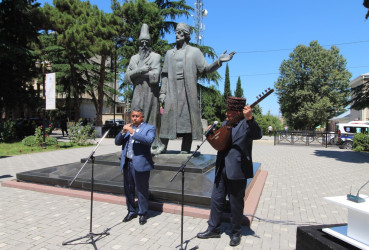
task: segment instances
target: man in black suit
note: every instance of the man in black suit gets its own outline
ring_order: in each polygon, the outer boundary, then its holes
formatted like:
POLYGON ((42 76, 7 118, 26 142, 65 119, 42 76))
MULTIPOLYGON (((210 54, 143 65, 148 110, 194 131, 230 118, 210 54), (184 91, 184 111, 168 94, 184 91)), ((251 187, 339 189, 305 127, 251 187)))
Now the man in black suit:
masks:
POLYGON ((252 148, 253 140, 261 139, 262 135, 261 129, 253 117, 251 106, 245 106, 246 98, 228 97, 227 104, 226 119, 222 126, 232 124, 232 142, 228 149, 222 151, 218 151, 216 162, 215 178, 211 198, 211 211, 207 231, 197 234, 197 237, 203 239, 220 237, 220 228, 222 215, 226 202, 226 196, 228 195, 230 204, 231 214, 231 237, 230 246, 236 246, 240 244, 241 236, 241 228, 243 216, 245 191, 246 189, 247 179, 253 177, 252 148))

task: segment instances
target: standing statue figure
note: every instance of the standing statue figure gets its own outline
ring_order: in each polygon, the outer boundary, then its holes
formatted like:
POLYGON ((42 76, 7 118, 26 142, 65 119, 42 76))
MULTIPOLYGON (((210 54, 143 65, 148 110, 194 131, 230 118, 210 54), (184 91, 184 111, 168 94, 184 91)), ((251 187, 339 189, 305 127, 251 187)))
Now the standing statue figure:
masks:
POLYGON ((192 141, 202 139, 202 126, 200 114, 200 109, 198 100, 197 85, 198 75, 204 73, 209 73, 217 70, 223 63, 231 60, 235 52, 228 54, 223 53, 216 61, 209 65, 206 61, 204 56, 198 48, 189 45, 190 37, 190 26, 184 23, 178 23, 176 30, 176 47, 166 52, 164 64, 162 70, 162 84, 159 98, 160 102, 164 104, 164 111, 161 122, 160 137, 165 146, 165 152, 169 139, 174 139, 178 137, 182 137, 181 153, 189 153, 191 149, 192 141))
POLYGON ((156 133, 155 140, 152 146, 152 153, 156 154, 157 149, 160 145, 163 148, 159 138, 160 123, 159 102, 158 98, 160 89, 159 86, 161 64, 161 55, 151 51, 151 40, 149 32, 149 28, 147 24, 142 24, 139 40, 139 53, 131 57, 130 62, 124 77, 124 81, 134 86, 131 108, 132 110, 137 109, 142 109, 145 115, 145 122, 156 127, 156 133))

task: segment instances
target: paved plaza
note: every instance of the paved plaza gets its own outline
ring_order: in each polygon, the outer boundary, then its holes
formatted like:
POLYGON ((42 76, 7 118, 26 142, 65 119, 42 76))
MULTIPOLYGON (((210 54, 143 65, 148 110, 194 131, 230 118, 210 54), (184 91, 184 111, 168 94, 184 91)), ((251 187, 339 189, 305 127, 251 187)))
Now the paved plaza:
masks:
MULTIPOLYGON (((347 222, 347 209, 326 201, 322 197, 345 195, 351 191, 356 192, 369 178, 369 154, 343 150, 336 147, 294 145, 282 145, 274 146, 272 138, 266 137, 253 143, 253 162, 260 162, 262 170, 269 171, 251 227, 243 227, 243 234, 240 245, 236 247, 229 247, 230 226, 227 222, 222 224, 222 235, 220 239, 210 239, 204 240, 196 238, 196 234, 207 229, 207 220, 188 216, 184 216, 184 248, 189 249, 196 247, 203 249, 294 249, 296 245, 296 230, 298 226, 343 223, 347 222)), ((62 246, 62 242, 87 235, 90 229, 90 200, 82 199, 0 186, 0 249, 93 249, 92 244, 83 244, 62 246)), ((127 223, 121 222, 127 211, 125 206, 101 202, 93 202, 92 233, 100 233, 107 229, 111 234, 96 241, 98 249, 179 249, 181 240, 181 215, 154 211, 150 211, 147 225, 139 225, 137 218, 127 223)), ((94 147, 78 148, 0 158, 0 183, 15 179, 16 173, 31 170, 76 162, 90 155, 94 147)), ((119 151, 120 147, 114 145, 114 138, 105 138, 97 150, 95 155, 109 154, 119 151)), ((199 151, 203 154, 215 154, 216 152, 206 141, 199 151)), ((178 150, 181 140, 174 140, 169 142, 169 149, 178 150)), ((361 190, 361 194, 369 194, 369 185, 361 190)), ((196 141, 193 144, 193 150, 202 142, 196 141)))

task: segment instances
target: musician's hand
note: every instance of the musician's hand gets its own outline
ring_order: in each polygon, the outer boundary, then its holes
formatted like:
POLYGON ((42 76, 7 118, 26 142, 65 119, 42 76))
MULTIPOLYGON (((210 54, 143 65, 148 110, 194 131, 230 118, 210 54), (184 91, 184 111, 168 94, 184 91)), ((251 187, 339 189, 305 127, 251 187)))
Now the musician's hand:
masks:
POLYGON ((133 124, 129 123, 125 125, 124 124, 123 131, 124 133, 129 132, 131 135, 134 131, 132 127, 132 125, 133 124))
POLYGON ((249 106, 245 106, 243 109, 243 114, 246 119, 247 120, 251 120, 253 117, 252 112, 252 108, 249 106))

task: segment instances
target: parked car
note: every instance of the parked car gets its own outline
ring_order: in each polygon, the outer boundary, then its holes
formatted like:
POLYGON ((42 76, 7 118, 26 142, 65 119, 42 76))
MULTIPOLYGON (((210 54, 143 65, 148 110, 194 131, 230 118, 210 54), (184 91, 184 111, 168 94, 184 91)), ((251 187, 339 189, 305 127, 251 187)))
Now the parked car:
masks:
POLYGON ((102 128, 102 133, 105 134, 105 133, 109 128, 110 130, 107 136, 108 138, 112 138, 116 136, 117 135, 119 131, 121 131, 124 125, 125 125, 125 121, 122 119, 115 119, 115 126, 113 126, 114 124, 114 119, 108 119, 110 120, 106 120, 102 128))
POLYGON ((352 149, 352 147, 353 143, 352 143, 354 135, 358 133, 364 133, 368 134, 369 132, 369 125, 368 125, 364 123, 354 123, 350 122, 352 123, 340 123, 336 125, 336 131, 338 134, 337 143, 341 149, 352 149))
MULTIPOLYGON (((108 119, 110 120, 106 120, 104 124, 104 126, 112 126, 114 123, 114 119, 108 119)), ((125 121, 122 119, 115 119, 116 126, 117 125, 123 125, 123 126, 125 125, 125 121)))
MULTIPOLYGON (((35 133, 35 129, 38 127, 43 126, 43 119, 42 119, 38 117, 29 117, 25 118, 20 118, 16 120, 16 124, 15 124, 17 136, 21 139, 28 136, 36 134, 35 133)), ((49 128, 49 134, 51 134, 54 128, 54 124, 48 120, 45 120, 46 129, 47 128, 49 128)))

